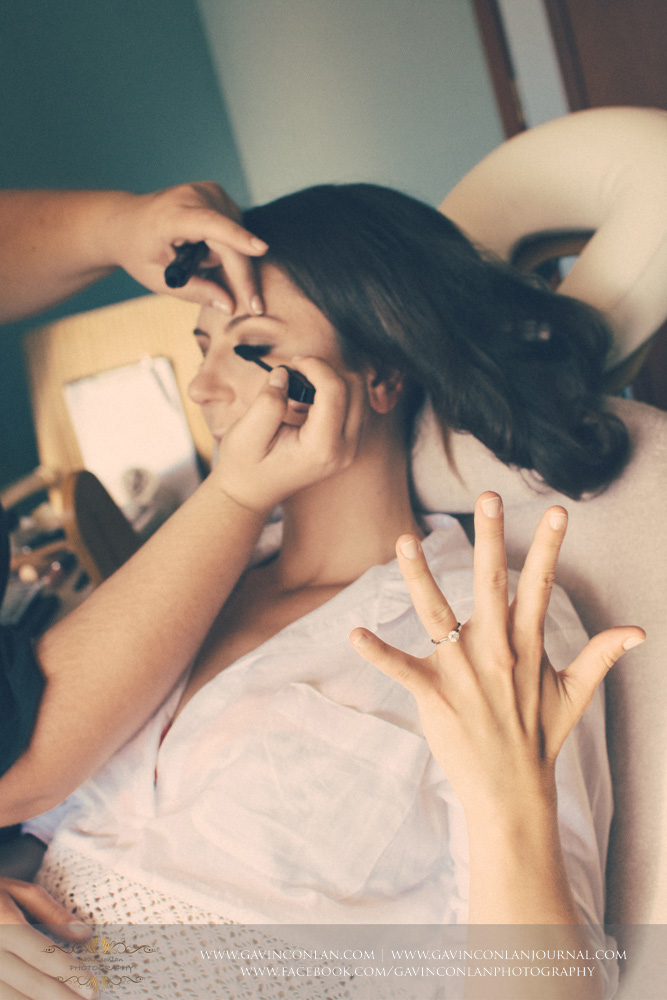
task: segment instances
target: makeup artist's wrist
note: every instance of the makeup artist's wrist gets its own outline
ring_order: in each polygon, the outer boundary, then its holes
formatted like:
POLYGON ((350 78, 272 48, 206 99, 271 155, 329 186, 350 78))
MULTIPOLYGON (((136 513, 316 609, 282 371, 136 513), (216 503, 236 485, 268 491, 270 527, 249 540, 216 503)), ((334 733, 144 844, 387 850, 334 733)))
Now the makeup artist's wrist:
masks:
POLYGON ((126 264, 128 241, 132 240, 132 223, 140 209, 144 196, 121 190, 97 191, 99 198, 99 211, 97 224, 94 228, 105 264, 111 268, 123 268, 126 264))

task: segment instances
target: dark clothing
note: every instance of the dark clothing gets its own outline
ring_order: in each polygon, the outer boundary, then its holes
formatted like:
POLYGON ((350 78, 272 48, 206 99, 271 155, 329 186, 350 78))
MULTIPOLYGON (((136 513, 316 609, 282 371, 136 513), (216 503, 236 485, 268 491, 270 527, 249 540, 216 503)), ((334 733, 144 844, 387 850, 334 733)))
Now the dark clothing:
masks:
MULTIPOLYGON (((19 628, 0 627, 0 775, 6 772, 28 745, 34 725, 44 685, 44 678, 33 652, 31 637, 19 628)), ((9 572, 9 543, 4 512, 0 506, 0 604, 4 594, 9 572)))
POLYGON ((44 685, 44 679, 32 649, 32 639, 19 629, 0 627, 0 774, 4 774, 26 748, 32 733, 44 685))

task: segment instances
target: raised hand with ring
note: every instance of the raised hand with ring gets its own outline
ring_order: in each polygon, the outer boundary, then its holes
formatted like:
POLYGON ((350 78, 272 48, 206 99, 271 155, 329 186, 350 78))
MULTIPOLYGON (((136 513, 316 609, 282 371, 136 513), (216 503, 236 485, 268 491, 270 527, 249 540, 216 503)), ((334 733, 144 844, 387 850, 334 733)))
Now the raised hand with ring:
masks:
POLYGON ((612 628, 595 636, 566 669, 556 672, 544 651, 544 623, 567 519, 566 511, 558 506, 549 508, 541 518, 522 570, 514 599, 509 603, 502 502, 498 494, 487 492, 479 497, 475 508, 474 611, 462 627, 432 576, 417 538, 409 534, 397 539, 398 563, 418 614, 436 649, 423 659, 389 646, 366 629, 355 629, 350 637, 360 655, 412 691, 417 701, 425 737, 465 809, 468 820, 474 817, 484 822, 510 814, 517 816, 541 806, 550 809, 555 802, 555 760, 565 739, 590 702, 596 688, 616 659, 646 636, 637 626, 612 628))

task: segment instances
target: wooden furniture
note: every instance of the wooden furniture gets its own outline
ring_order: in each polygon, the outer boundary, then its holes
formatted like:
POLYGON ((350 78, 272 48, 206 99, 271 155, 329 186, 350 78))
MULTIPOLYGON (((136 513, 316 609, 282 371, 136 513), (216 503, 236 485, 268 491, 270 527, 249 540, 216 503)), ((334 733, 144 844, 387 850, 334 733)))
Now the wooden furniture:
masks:
MULTIPOLYGON (((540 0, 547 19, 569 109, 573 111, 593 107, 637 106, 667 109, 667 76, 664 69, 664 55, 667 44, 667 23, 664 0, 540 0)), ((508 139, 526 128, 524 109, 517 85, 515 70, 506 32, 501 0, 471 0, 505 135, 508 139)))
MULTIPOLYGON (((1 563, 6 572, 17 571, 23 566, 42 567, 65 548, 74 552, 81 568, 85 570, 93 585, 97 585, 118 569, 139 547, 140 539, 117 505, 96 476, 85 470, 76 470, 61 478, 34 474, 8 488, 0 494, 0 502, 7 512, 16 504, 43 490, 48 485, 57 499, 61 525, 66 538, 49 541, 33 550, 11 556, 8 549, 1 563), (27 490, 31 482, 35 489, 27 490)), ((9 519, 5 518, 5 534, 8 529, 9 519)), ((4 538, 0 536, 0 544, 5 545, 4 538)))
POLYGON ((545 9, 549 20, 570 109, 623 105, 667 108, 667 78, 664 55, 667 44, 667 21, 664 0, 582 0, 545 0, 545 9))
MULTIPOLYGON (((649 375, 657 367, 645 363, 660 351, 664 352, 666 326, 662 326, 637 349, 619 364, 607 372, 604 389, 606 394, 615 395, 631 385, 633 398, 667 409, 664 384, 654 384, 649 375)), ((593 231, 559 231, 538 233, 524 238, 512 249, 511 263, 526 273, 540 273, 547 265, 556 264, 554 274, 558 275, 557 264, 561 259, 576 257, 580 254, 593 235, 593 231)), ((557 276, 548 282, 554 290, 558 287, 559 281, 557 276)))
POLYGON ((40 463, 60 476, 82 468, 82 458, 65 402, 63 387, 70 382, 139 361, 146 356, 165 356, 171 361, 195 447, 205 463, 210 462, 213 442, 198 408, 187 396, 187 387, 201 359, 192 334, 199 306, 168 296, 148 295, 99 309, 70 316, 34 330, 26 336, 25 346, 29 380, 40 463))
POLYGON ((111 574, 139 547, 139 538, 99 480, 83 468, 83 460, 65 401, 64 388, 70 382, 141 361, 144 357, 167 357, 172 365, 192 438, 203 468, 209 467, 213 442, 198 407, 188 398, 187 387, 201 359, 192 333, 199 306, 168 296, 147 295, 114 305, 70 316, 33 330, 26 337, 25 347, 40 466, 35 472, 2 492, 1 501, 7 509, 39 490, 48 489, 51 503, 61 516, 68 543, 95 585, 111 574))

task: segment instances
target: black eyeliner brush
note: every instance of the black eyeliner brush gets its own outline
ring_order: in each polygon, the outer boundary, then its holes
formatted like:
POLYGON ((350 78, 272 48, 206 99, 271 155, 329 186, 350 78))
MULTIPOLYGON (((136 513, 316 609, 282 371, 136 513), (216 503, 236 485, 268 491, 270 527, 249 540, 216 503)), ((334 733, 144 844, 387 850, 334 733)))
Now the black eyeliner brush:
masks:
POLYGON ((205 242, 201 241, 196 243, 185 243, 175 248, 176 258, 166 267, 164 274, 165 282, 169 288, 179 288, 184 286, 192 276, 201 262, 208 256, 209 248, 205 242))
MULTIPOLYGON (((288 375, 288 397, 297 402, 310 404, 314 401, 315 389, 309 381, 300 373, 286 366, 278 366, 286 368, 288 375)), ((257 355, 256 350, 252 345, 242 345, 234 346, 234 352, 244 360, 251 361, 267 371, 273 371, 272 367, 265 362, 257 355)))

